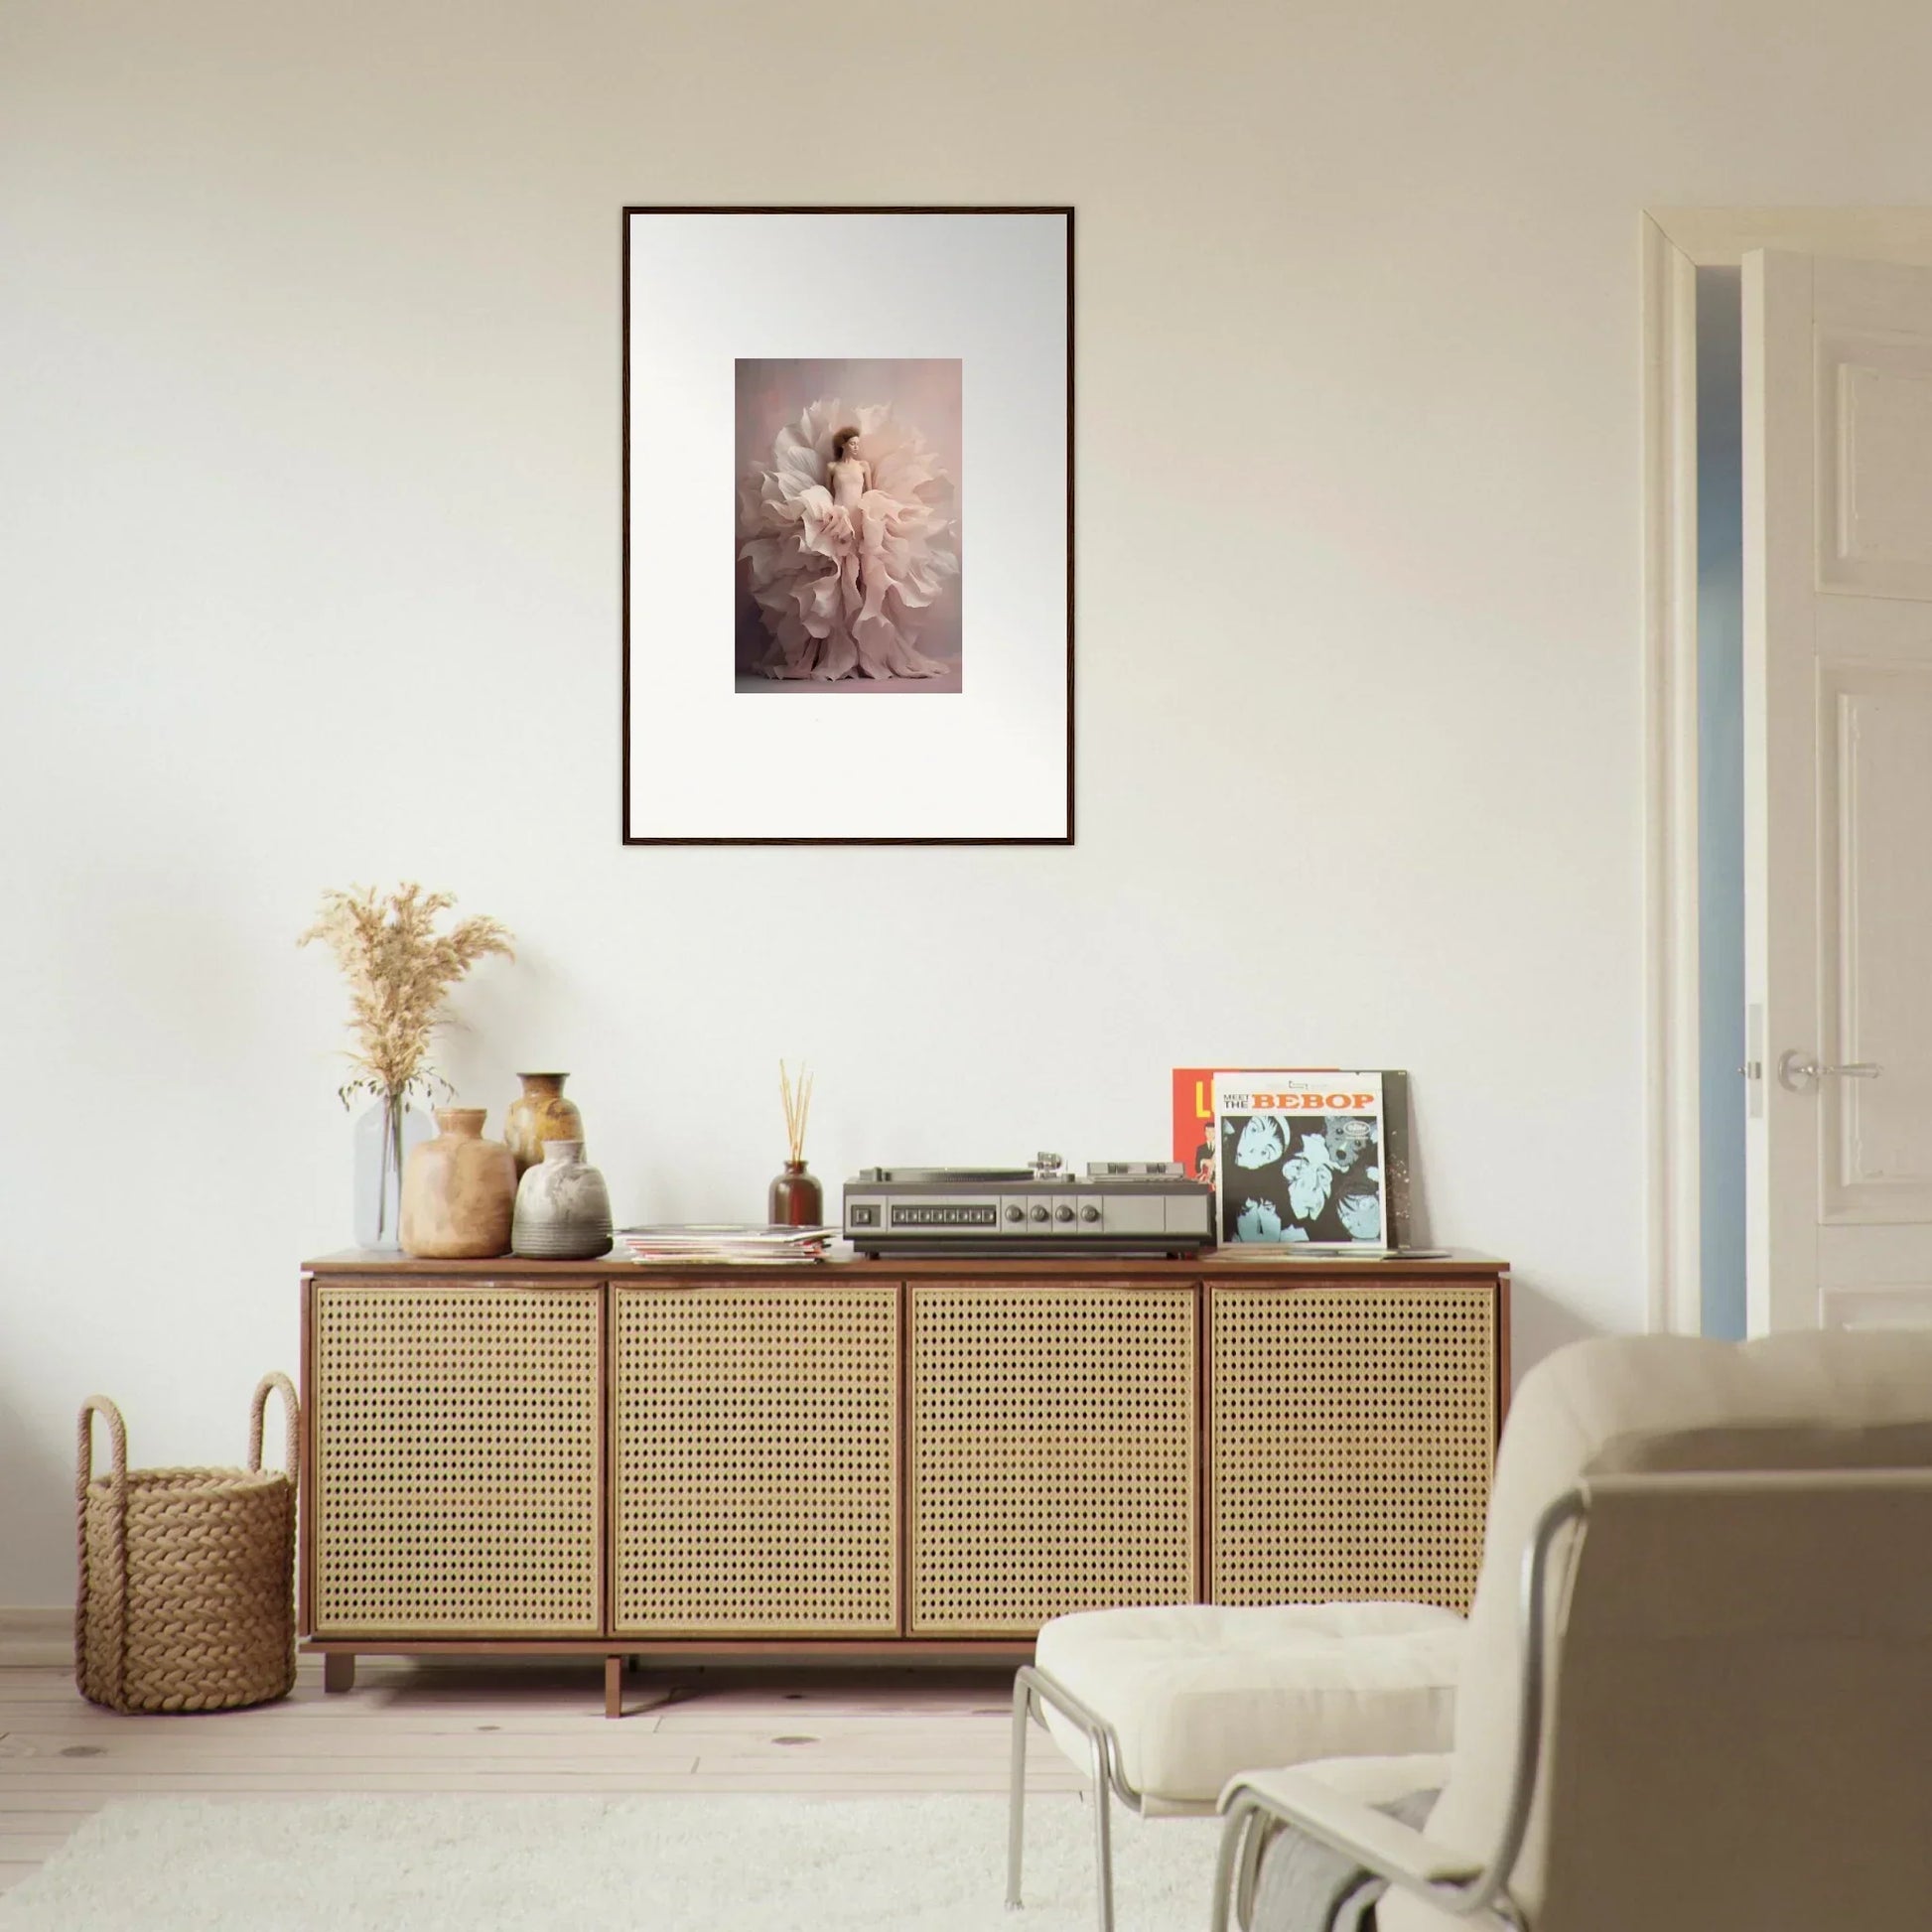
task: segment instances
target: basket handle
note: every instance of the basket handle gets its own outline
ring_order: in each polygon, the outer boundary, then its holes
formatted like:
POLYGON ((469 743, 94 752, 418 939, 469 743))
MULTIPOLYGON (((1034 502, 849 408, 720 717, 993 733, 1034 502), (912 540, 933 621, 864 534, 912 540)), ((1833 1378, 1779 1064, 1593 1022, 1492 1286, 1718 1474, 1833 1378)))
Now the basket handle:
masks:
POLYGON ((259 1382, 252 1398, 247 1468, 251 1473, 261 1470, 266 1402, 272 1389, 282 1395, 286 1422, 285 1458, 287 1471, 292 1478, 297 1474, 299 1462, 299 1406, 296 1390, 287 1376, 278 1371, 272 1371, 259 1382))
POLYGON ((119 1408, 105 1395, 92 1395, 84 1400, 79 1413, 78 1427, 76 1497, 83 1503, 93 1474, 93 1439, 92 1420, 96 1414, 105 1417, 109 1430, 113 1485, 117 1492, 124 1488, 127 1472, 127 1449, 125 1424, 119 1408))
POLYGON ((74 1617, 74 1666, 76 1683, 88 1697, 90 1598, 93 1588, 87 1531, 87 1498, 92 1479, 93 1419, 97 1414, 107 1419, 113 1466, 108 1491, 115 1551, 109 1580, 119 1582, 119 1604, 110 1629, 102 1633, 107 1655, 99 1664, 112 1688, 112 1703, 124 1703, 126 1693, 127 1563, 126 1558, 127 1454, 125 1424, 118 1407, 106 1396, 93 1395, 83 1401, 78 1420, 76 1499, 77 1577, 74 1617))

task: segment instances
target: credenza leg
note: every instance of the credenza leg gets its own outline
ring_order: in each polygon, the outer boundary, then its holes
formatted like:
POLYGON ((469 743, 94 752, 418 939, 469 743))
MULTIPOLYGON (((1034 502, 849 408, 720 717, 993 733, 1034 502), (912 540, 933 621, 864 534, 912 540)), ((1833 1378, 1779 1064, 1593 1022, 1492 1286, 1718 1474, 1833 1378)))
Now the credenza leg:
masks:
POLYGON ((353 1652, 331 1651, 324 1654, 324 1689, 327 1694, 345 1694, 352 1691, 356 1670, 356 1658, 353 1652))
POLYGON ((605 1707, 607 1719, 619 1719, 621 1715, 622 1674, 624 1658, 621 1655, 610 1655, 605 1658, 605 1707))

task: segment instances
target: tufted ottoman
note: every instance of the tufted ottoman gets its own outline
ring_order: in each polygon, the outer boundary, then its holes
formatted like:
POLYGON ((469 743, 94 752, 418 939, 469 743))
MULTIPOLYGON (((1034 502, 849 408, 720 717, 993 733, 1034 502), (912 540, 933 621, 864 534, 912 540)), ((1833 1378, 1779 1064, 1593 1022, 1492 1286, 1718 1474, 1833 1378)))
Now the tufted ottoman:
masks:
POLYGON ((1101 1610, 1055 1617, 1037 1635, 1035 1665, 1021 1669, 1015 1683, 1007 1905, 1019 1906, 1024 1843, 1025 1754, 1030 1721, 1041 1722, 1064 1753, 1092 1775, 1101 1932, 1113 1925, 1108 1791, 1147 1816, 1212 1812, 1227 1780, 1242 1770, 1331 1757, 1439 1752, 1449 1748, 1464 1625, 1458 1613, 1435 1606, 1392 1602, 1342 1602, 1260 1607, 1197 1604, 1101 1610))

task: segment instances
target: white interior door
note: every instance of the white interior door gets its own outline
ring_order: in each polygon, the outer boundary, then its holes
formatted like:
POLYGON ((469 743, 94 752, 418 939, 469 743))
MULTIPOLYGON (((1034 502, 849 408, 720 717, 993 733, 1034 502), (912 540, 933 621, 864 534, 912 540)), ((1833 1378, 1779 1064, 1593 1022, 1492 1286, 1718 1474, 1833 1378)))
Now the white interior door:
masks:
POLYGON ((1749 1069, 1747 1285, 1750 1330, 1932 1318, 1932 269, 1763 251, 1743 257, 1743 387, 1746 996, 1749 1069))

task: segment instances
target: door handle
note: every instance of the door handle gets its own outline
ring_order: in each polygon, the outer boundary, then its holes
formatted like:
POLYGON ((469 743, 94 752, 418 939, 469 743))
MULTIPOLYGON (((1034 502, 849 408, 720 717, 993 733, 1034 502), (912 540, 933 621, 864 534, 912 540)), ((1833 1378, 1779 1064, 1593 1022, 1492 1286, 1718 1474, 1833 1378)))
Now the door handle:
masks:
POLYGON ((1852 1062, 1841 1065, 1824 1064, 1815 1057, 1804 1054, 1801 1049, 1789 1049, 1781 1055, 1778 1065, 1778 1076, 1781 1084, 1791 1091, 1805 1092, 1816 1086, 1822 1077, 1875 1079, 1881 1075, 1882 1065, 1872 1062, 1852 1062))

